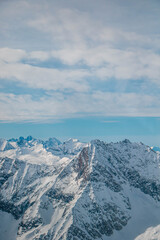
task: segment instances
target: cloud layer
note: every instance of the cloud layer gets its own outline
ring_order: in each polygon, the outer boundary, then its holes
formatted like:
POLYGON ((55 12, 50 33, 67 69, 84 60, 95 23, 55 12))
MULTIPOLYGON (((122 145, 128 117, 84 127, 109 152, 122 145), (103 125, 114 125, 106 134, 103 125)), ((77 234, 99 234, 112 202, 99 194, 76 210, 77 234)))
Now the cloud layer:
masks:
POLYGON ((160 76, 160 33, 157 27, 160 22, 159 12, 160 8, 160 3, 156 1, 142 0, 134 2, 121 0, 108 1, 87 1, 87 3, 76 1, 48 1, 41 0, 37 3, 32 1, 7 0, 0 3, 1 36, 0 55, 0 99, 1 121, 48 121, 72 117, 101 115, 108 116, 160 116, 159 102, 160 76), (35 91, 39 91, 38 98, 35 91))

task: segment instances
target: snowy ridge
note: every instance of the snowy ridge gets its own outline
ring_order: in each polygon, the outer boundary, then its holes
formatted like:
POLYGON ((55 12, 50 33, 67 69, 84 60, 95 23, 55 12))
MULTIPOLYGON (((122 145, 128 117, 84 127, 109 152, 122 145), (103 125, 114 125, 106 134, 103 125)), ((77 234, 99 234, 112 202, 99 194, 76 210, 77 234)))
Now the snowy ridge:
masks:
MULTIPOLYGON (((141 143, 131 143, 128 139, 118 143, 113 143, 107 144, 98 140, 94 140, 86 144, 80 142, 76 139, 70 139, 63 143, 53 137, 46 141, 38 140, 30 137, 2 141, 0 156, 0 208, 1 212, 0 217, 10 219, 11 229, 14 229, 14 240, 47 240, 90 240, 94 239, 113 240, 117 240, 121 239, 126 240, 141 239, 136 237, 145 232, 147 228, 160 224, 160 181, 159 154, 154 151, 150 148, 141 143), (11 144, 13 148, 5 149, 7 143, 11 144), (3 214, 11 214, 11 217, 3 214)), ((7 239, 8 235, 3 231, 0 235, 7 239)), ((1 230, 6 228, 0 226, 1 230)))
POLYGON ((0 151, 4 151, 12 149, 14 149, 14 146, 4 139, 0 139, 0 151))

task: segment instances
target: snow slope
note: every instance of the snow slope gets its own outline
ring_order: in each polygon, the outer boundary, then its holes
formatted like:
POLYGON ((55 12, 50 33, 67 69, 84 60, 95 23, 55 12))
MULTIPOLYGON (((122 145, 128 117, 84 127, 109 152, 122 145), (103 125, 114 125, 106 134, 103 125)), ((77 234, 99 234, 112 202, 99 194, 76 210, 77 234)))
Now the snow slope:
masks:
MULTIPOLYGON (((13 240, 79 240, 90 240, 95 239, 100 240, 139 240, 138 235, 143 234, 148 227, 160 225, 160 181, 159 154, 154 151, 150 148, 141 143, 132 143, 128 140, 116 143, 107 144, 98 140, 94 140, 87 144, 81 143, 75 139, 70 139, 63 143, 53 138, 46 141, 39 140, 29 137, 25 139, 21 137, 20 139, 9 141, 9 143, 14 143, 14 148, 7 150, 3 149, 0 153, 0 203, 1 217, 7 218, 12 230, 13 240)), ((7 238, 8 234, 3 231, 5 223, 0 223, 0 238, 7 238)))
POLYGON ((145 233, 142 234, 138 236, 135 240, 160 240, 160 225, 159 225, 155 227, 151 227, 146 230, 145 233))
POLYGON ((18 227, 20 220, 15 220, 15 219, 12 214, 8 214, 10 213, 0 211, 0 239, 3 240, 7 240, 16 239, 17 235, 18 227))

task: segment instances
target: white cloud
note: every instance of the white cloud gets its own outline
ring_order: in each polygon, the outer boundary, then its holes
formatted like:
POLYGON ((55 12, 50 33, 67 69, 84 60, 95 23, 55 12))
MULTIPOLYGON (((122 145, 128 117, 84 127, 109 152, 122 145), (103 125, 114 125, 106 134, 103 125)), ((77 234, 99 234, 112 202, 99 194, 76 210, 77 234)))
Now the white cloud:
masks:
MULTIPOLYGON (((107 23, 106 19, 101 20, 93 17, 95 16, 90 12, 78 10, 74 8, 57 8, 54 14, 47 11, 47 15, 45 10, 42 15, 34 18, 28 24, 32 27, 40 31, 50 35, 55 46, 52 51, 52 56, 69 65, 83 64, 91 68, 98 68, 96 69, 91 69, 92 73, 98 77, 98 78, 106 80, 113 77, 117 79, 137 79, 146 78, 159 84, 160 68, 160 56, 158 50, 160 46, 159 41, 159 34, 147 34, 131 31, 126 23, 127 28, 117 28, 116 25, 107 23)), ((126 11, 124 8, 120 8, 119 4, 115 3, 114 8, 122 10, 126 15, 126 11)), ((110 2, 106 2, 109 8, 113 8, 113 6, 110 2)), ((149 1, 146 9, 149 11, 149 1)), ((153 12, 157 9, 152 9, 152 5, 150 8, 153 12)), ((130 9, 130 4, 126 6, 130 9)), ((142 7, 140 3, 139 7, 142 7)), ((137 28, 140 27, 141 23, 137 28)))
POLYGON ((10 63, 18 62, 22 60, 22 59, 26 57, 26 52, 24 50, 20 49, 3 48, 0 48, 0 61, 2 61, 10 63))
POLYGON ((50 58, 50 56, 49 52, 41 51, 33 51, 28 54, 28 59, 34 59, 32 60, 43 61, 41 62, 46 61, 50 58))
POLYGON ((77 91, 87 91, 88 89, 88 85, 85 80, 85 78, 89 75, 88 71, 82 70, 63 70, 44 68, 39 67, 30 65, 29 64, 15 63, 11 63, 9 64, 2 62, 0 64, 0 78, 20 83, 32 88, 41 88, 47 90, 60 90, 69 89, 77 91))
POLYGON ((12 63, 21 62, 23 60, 28 60, 43 61, 41 62, 48 60, 51 56, 51 54, 49 52, 45 51, 36 51, 26 52, 25 50, 21 49, 4 48, 0 48, 0 61, 2 61, 8 63, 12 63))
POLYGON ((108 48, 104 46, 100 46, 94 48, 66 49, 48 52, 42 51, 26 52, 20 49, 14 49, 4 48, 0 49, 0 67, 1 65, 0 74, 0 78, 7 78, 8 80, 20 82, 30 87, 47 89, 48 90, 70 88, 79 91, 85 91, 89 89, 88 83, 86 82, 86 78, 90 76, 90 85, 92 85, 92 78, 97 78, 97 81, 101 80, 105 81, 111 78, 114 78, 118 80, 132 80, 143 79, 147 82, 148 80, 159 85, 160 83, 159 79, 160 75, 160 56, 149 50, 145 50, 139 49, 139 51, 135 51, 135 49, 131 49, 123 50, 108 48), (20 60, 34 61, 38 63, 52 60, 53 57, 58 59, 71 67, 68 70, 64 69, 59 70, 55 68, 50 69, 21 63, 20 60), (83 69, 84 65, 88 68, 83 69))
POLYGON ((145 95, 135 94, 122 94, 103 92, 94 92, 90 94, 79 93, 66 96, 60 93, 56 93, 52 95, 48 96, 44 96, 37 100, 32 99, 31 95, 27 95, 1 94, 0 97, 1 114, 0 121, 44 121, 61 119, 73 117, 84 116, 90 116, 94 115, 101 116, 101 115, 106 116, 160 116, 160 108, 158 104, 155 107, 155 102, 159 103, 159 97, 153 97, 145 95))
MULTIPOLYGON (((131 46, 140 47, 152 47, 152 49, 159 48, 160 46, 159 41, 159 34, 155 34, 155 30, 157 32, 156 26, 154 27, 157 23, 153 21, 154 16, 159 23, 160 21, 156 12, 153 11, 152 20, 152 29, 153 33, 149 31, 149 34, 143 33, 143 30, 149 30, 147 27, 147 20, 149 25, 151 23, 151 19, 146 18, 146 23, 144 20, 140 24, 138 21, 138 17, 145 15, 145 10, 143 9, 142 13, 135 18, 136 8, 132 9, 126 2, 126 9, 118 2, 113 3, 109 1, 103 2, 102 6, 99 2, 95 8, 92 8, 93 12, 91 12, 91 6, 86 8, 78 7, 73 7, 77 2, 75 1, 72 7, 64 5, 60 6, 55 3, 54 7, 50 3, 51 11, 47 8, 47 9, 40 10, 41 14, 35 16, 30 20, 28 22, 29 26, 34 28, 44 33, 49 35, 57 46, 61 48, 66 47, 77 47, 96 45, 107 44, 108 46, 127 47, 131 46), (131 16, 124 20, 123 11, 127 15, 132 10, 134 17, 133 21, 133 26, 129 24, 131 20, 131 16), (102 8, 103 11, 100 16, 97 17, 98 8, 102 8), (139 31, 140 27, 142 31, 139 31), (134 25, 134 29, 132 28, 134 25)), ((153 8, 151 3, 150 10, 153 8)), ((140 4, 135 7, 141 7, 140 4)))
POLYGON ((63 62, 70 65, 74 65, 79 63, 83 63, 92 69, 94 75, 101 79, 105 80, 113 77, 117 79, 140 79, 145 78, 151 81, 156 81, 158 85, 160 83, 159 79, 160 75, 160 55, 154 53, 149 50, 138 49, 136 52, 135 49, 130 49, 122 50, 110 48, 106 48, 105 46, 100 46, 100 47, 80 49, 66 49, 54 51, 53 50, 52 54, 63 62))

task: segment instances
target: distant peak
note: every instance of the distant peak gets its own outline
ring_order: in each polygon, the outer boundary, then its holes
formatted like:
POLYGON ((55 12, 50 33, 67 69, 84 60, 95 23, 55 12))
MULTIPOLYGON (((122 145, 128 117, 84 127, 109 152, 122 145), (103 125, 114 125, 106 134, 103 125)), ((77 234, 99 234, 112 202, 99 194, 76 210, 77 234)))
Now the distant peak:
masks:
POLYGON ((22 140, 24 140, 24 138, 25 137, 21 136, 19 138, 20 142, 22 140))
POLYGON ((25 139, 28 141, 34 140, 33 139, 33 137, 31 136, 29 136, 25 139))
POLYGON ((12 142, 17 142, 19 140, 15 138, 12 138, 7 141, 12 142))
POLYGON ((78 139, 70 138, 66 141, 64 142, 79 142, 79 140, 78 139))
POLYGON ((95 140, 91 140, 91 144, 99 144, 97 145, 101 144, 105 144, 103 143, 105 142, 98 139, 93 139, 95 140))
POLYGON ((57 143, 59 146, 61 143, 61 141, 54 137, 50 137, 48 140, 48 142, 53 143, 57 143))
POLYGON ((122 141, 122 143, 129 144, 131 143, 130 140, 126 139, 122 141))

